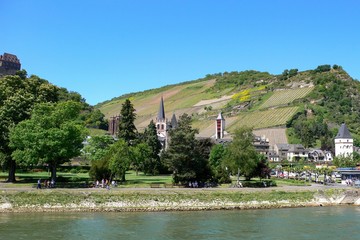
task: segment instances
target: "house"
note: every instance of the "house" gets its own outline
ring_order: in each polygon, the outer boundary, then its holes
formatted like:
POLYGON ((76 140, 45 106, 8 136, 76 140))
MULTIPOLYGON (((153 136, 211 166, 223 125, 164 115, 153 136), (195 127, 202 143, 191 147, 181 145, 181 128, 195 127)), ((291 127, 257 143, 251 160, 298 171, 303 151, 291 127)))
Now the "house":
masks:
POLYGON ((318 149, 311 149, 308 154, 309 156, 309 161, 316 162, 322 162, 320 161, 327 162, 332 161, 333 159, 332 153, 329 151, 325 151, 318 149))
POLYGON ((275 144, 274 146, 274 150, 277 154, 279 157, 280 161, 282 160, 293 161, 297 161, 301 159, 307 160, 308 158, 308 150, 303 147, 303 145, 299 144, 275 144))
POLYGON ((269 142, 269 140, 264 137, 266 136, 254 136, 254 139, 253 144, 257 152, 261 153, 259 154, 263 154, 267 156, 268 156, 270 147, 269 142))

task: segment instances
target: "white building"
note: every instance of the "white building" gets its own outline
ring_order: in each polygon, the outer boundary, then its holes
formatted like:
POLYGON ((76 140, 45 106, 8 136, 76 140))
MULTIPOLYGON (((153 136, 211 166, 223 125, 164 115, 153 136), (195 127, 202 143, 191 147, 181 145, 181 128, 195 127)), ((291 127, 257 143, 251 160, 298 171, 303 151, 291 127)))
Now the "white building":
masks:
POLYGON ((335 157, 351 157, 352 159, 353 153, 353 139, 348 129, 345 124, 344 122, 340 127, 338 133, 335 138, 335 157))

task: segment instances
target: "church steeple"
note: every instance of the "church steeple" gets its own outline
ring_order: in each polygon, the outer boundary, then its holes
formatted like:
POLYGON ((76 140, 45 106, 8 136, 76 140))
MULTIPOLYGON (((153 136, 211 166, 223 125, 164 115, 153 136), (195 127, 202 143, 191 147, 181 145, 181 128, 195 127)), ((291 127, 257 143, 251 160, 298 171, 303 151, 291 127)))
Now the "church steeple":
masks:
POLYGON ((160 102, 159 111, 156 120, 156 126, 158 135, 163 135, 164 137, 166 133, 167 121, 165 117, 164 103, 163 98, 162 96, 160 102))
POLYGON ((157 119, 158 121, 165 120, 165 113, 164 106, 163 97, 161 97, 159 109, 157 119))

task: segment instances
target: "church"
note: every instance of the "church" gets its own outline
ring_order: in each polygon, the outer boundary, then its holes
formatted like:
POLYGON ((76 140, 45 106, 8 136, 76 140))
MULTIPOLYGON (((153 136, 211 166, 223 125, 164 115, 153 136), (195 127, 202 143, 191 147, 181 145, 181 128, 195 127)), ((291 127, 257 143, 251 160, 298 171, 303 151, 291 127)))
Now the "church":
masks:
POLYGON ((159 140, 162 145, 163 149, 165 149, 168 145, 169 137, 169 133, 167 132, 171 129, 175 129, 178 126, 177 119, 174 112, 169 122, 165 115, 165 110, 163 97, 161 97, 159 109, 158 114, 156 118, 155 125, 156 125, 157 135, 159 140))

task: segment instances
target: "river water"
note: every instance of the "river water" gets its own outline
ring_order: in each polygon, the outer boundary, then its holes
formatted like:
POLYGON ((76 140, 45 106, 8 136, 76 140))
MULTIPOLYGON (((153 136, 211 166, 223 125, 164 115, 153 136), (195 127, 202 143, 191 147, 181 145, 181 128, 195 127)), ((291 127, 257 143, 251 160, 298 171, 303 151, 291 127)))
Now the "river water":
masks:
POLYGON ((126 213, 122 212, 114 213, 0 213, 0 239, 24 239, 28 240, 51 239, 79 239, 85 239, 89 240, 97 239, 226 239, 357 239, 360 235, 360 207, 345 206, 343 207, 316 207, 285 209, 253 210, 209 211, 183 212, 142 212, 126 213))

